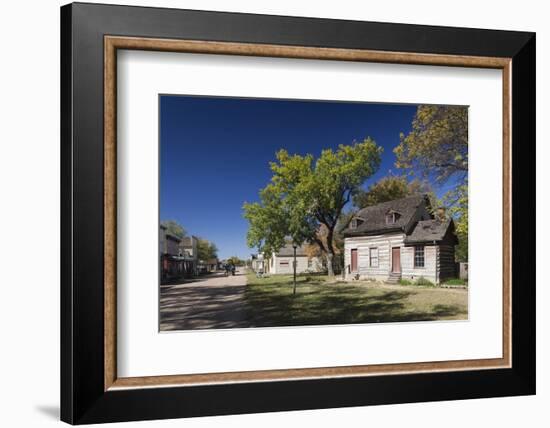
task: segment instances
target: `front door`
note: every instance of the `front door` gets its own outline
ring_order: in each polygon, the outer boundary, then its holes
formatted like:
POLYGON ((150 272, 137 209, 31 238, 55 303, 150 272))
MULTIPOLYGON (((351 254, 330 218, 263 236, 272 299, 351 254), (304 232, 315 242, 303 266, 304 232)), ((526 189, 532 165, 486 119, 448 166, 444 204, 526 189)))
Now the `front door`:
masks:
POLYGON ((357 272, 357 260, 358 262, 357 255, 357 249, 352 249, 351 252, 351 272, 357 272))
POLYGON ((392 273, 399 273, 401 272, 400 253, 400 247, 395 247, 393 248, 392 249, 392 273))

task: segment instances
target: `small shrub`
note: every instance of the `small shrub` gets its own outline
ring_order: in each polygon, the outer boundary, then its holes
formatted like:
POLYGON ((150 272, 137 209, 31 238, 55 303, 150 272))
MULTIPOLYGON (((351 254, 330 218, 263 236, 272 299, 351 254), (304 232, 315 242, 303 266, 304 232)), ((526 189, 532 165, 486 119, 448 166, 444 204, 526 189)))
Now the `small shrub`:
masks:
POLYGON ((434 286, 434 283, 433 283, 427 279, 421 276, 421 277, 418 278, 415 283, 416 285, 425 286, 434 286))
POLYGON ((400 279, 399 282, 400 285, 411 285, 413 284, 412 281, 405 279, 400 279))

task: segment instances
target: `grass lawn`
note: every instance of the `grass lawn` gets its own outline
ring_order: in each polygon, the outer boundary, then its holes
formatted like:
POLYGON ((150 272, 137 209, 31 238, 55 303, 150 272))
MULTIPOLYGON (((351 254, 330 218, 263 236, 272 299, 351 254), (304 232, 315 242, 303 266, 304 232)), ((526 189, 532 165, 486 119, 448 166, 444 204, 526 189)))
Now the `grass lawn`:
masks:
POLYGON ((327 276, 299 275, 296 296, 292 294, 292 275, 274 275, 268 278, 258 278, 253 274, 249 274, 247 287, 245 293, 247 317, 252 326, 263 327, 278 326, 313 325, 361 323, 447 320, 467 319, 468 297, 467 290, 416 286, 388 285, 365 282, 346 283, 342 282, 327 282, 327 276))

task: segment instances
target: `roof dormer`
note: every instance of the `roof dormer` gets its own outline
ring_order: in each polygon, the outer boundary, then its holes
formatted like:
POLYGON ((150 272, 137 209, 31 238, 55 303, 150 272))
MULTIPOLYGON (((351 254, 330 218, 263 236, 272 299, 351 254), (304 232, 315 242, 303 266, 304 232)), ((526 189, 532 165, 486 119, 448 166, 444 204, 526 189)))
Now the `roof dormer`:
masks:
POLYGON ((353 230, 358 228, 364 221, 365 220, 359 217, 353 217, 351 221, 350 222, 349 228, 353 230))
POLYGON ((385 221, 387 225, 395 224, 399 219, 401 216, 402 215, 398 212, 394 210, 390 210, 386 213, 385 217, 385 221))

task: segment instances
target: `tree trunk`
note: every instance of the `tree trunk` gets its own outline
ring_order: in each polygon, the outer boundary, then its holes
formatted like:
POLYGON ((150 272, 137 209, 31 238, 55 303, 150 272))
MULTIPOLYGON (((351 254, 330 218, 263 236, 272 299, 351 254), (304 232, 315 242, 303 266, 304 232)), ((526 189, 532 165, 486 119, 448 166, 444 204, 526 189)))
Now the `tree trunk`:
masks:
POLYGON ((327 252, 326 257, 327 263, 328 275, 329 277, 333 277, 334 276, 333 261, 333 254, 332 254, 329 252, 327 252))
POLYGON ((333 230, 332 228, 328 228, 327 235, 327 260, 328 276, 333 278, 334 274, 333 263, 334 257, 333 236, 333 230))

